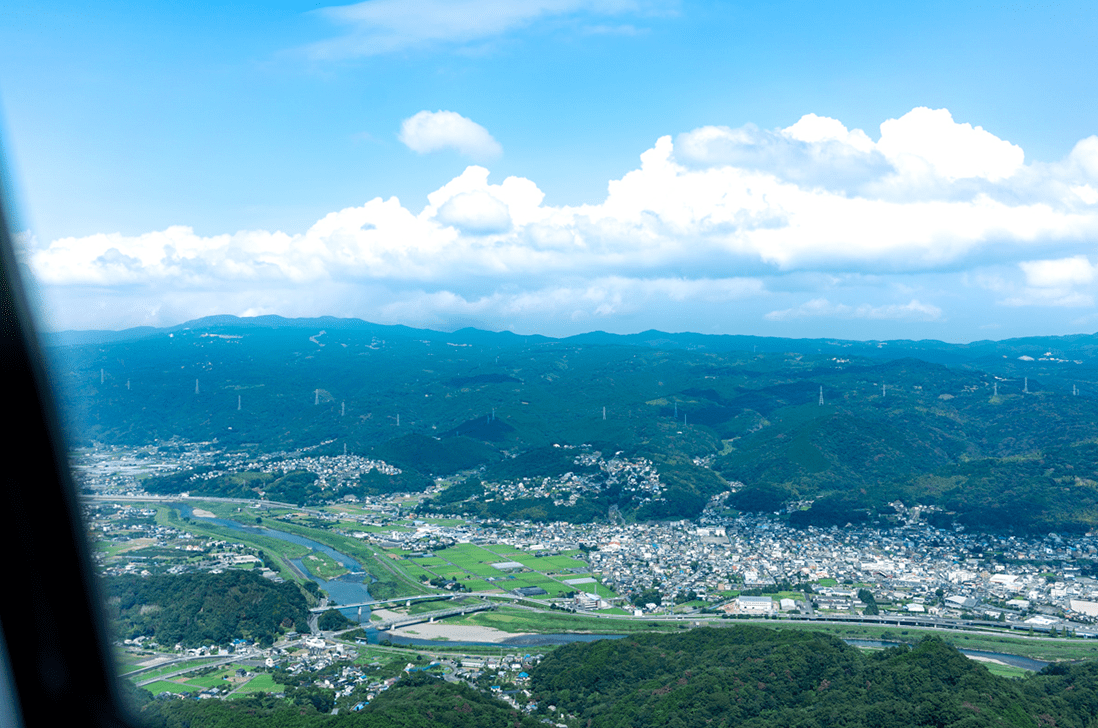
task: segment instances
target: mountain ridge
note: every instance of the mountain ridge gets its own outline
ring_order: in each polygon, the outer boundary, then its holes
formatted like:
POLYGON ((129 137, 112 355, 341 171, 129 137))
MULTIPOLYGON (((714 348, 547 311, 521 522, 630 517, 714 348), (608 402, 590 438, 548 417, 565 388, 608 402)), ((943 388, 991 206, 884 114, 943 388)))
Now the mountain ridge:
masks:
POLYGON ((1018 337, 999 340, 984 339, 966 343, 953 343, 933 339, 855 340, 832 337, 796 338, 733 334, 705 334, 693 332, 668 332, 652 329, 630 334, 616 334, 599 330, 563 337, 551 337, 538 334, 525 335, 507 331, 493 331, 466 327, 450 332, 392 324, 378 324, 361 319, 330 316, 291 318, 274 315, 247 317, 222 314, 199 318, 169 327, 142 326, 119 330, 70 330, 42 333, 44 343, 51 347, 131 341, 167 333, 200 329, 230 328, 247 329, 303 329, 326 327, 335 330, 351 330, 458 343, 505 343, 509 344, 550 343, 640 346, 659 349, 698 349, 716 351, 751 351, 759 353, 856 353, 862 357, 894 359, 918 354, 917 358, 938 363, 964 363, 1006 351, 1038 359, 1046 352, 1062 357, 1070 352, 1098 358, 1098 333, 1018 337))

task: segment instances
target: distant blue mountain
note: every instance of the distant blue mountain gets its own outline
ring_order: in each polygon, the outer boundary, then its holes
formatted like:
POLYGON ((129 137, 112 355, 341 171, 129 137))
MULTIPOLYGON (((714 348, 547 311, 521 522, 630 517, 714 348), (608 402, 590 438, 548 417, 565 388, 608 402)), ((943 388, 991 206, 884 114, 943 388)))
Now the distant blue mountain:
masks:
POLYGON ((792 353, 833 356, 854 356, 878 359, 918 358, 925 361, 953 365, 993 358, 1067 359, 1080 361, 1089 368, 1098 360, 1098 333, 1015 338, 997 341, 987 340, 958 344, 934 340, 875 340, 863 341, 828 338, 806 339, 741 335, 718 335, 687 332, 673 333, 651 330, 625 335, 597 331, 561 338, 464 328, 451 332, 374 323, 358 319, 327 316, 311 318, 289 318, 273 315, 250 317, 216 315, 193 320, 171 327, 157 328, 145 326, 116 331, 106 330, 67 331, 43 334, 46 346, 64 346, 135 341, 164 333, 201 330, 213 332, 294 329, 320 329, 336 331, 352 331, 387 338, 399 338, 494 347, 506 347, 555 342, 582 345, 636 346, 657 349, 723 352, 792 353))

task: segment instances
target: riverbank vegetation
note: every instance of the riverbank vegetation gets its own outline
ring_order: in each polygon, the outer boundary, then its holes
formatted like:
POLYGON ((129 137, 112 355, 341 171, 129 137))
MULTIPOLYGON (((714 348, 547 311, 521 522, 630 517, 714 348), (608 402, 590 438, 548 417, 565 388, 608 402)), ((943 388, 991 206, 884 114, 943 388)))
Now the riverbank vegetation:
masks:
POLYGON ((275 530, 280 530, 317 541, 353 558, 363 566, 373 579, 369 585, 370 594, 375 599, 381 600, 399 597, 423 595, 433 591, 423 586, 417 581, 402 573, 383 552, 379 551, 364 541, 337 532, 329 528, 317 528, 303 525, 287 520, 268 520, 263 524, 275 530))
POLYGON ((309 552, 308 547, 268 536, 252 531, 241 531, 211 522, 207 519, 195 518, 182 518, 176 506, 158 503, 153 506, 157 510, 156 520, 157 524, 167 526, 196 535, 222 540, 242 543, 262 551, 266 557, 265 566, 273 570, 283 579, 293 581, 302 579, 300 572, 292 565, 291 560, 305 557, 309 552))

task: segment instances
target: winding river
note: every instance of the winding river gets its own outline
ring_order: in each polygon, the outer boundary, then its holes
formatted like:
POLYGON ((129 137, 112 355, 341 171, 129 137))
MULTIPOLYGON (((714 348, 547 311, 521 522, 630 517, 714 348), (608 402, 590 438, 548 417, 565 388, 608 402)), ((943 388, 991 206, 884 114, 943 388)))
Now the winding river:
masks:
MULTIPOLYGON (((291 563, 295 569, 325 590, 337 604, 353 604, 372 601, 367 582, 370 578, 362 565, 353 558, 315 540, 289 533, 261 526, 250 526, 232 520, 213 517, 195 517, 191 506, 184 504, 174 505, 183 516, 245 533, 260 535, 311 548, 330 557, 348 569, 348 573, 330 580, 323 579, 313 574, 302 559, 292 559, 291 563)), ((353 621, 359 621, 359 610, 355 607, 339 609, 345 616, 353 621)), ((363 607, 361 617, 363 622, 369 622, 370 607, 363 607)))

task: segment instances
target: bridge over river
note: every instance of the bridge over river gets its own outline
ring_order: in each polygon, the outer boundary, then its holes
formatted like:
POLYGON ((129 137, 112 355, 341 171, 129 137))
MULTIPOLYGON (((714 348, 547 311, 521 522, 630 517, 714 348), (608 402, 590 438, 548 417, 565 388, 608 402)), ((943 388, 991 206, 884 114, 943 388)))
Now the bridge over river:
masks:
POLYGON ((381 631, 426 622, 432 622, 447 617, 495 609, 495 605, 488 602, 482 602, 472 605, 463 605, 441 610, 413 615, 399 615, 387 620, 373 623, 369 625, 381 631))
MULTIPOLYGON (((505 593, 489 592, 464 592, 456 595, 444 595, 438 594, 400 597, 383 600, 368 601, 343 604, 328 604, 318 607, 313 607, 309 611, 315 613, 321 613, 326 611, 330 608, 343 609, 382 606, 388 604, 395 604, 404 603, 409 607, 413 601, 450 600, 474 597, 490 598, 515 602, 532 602, 530 598, 505 593)), ((610 615, 593 615, 597 616, 612 616, 610 615)))
POLYGON ((344 604, 327 604, 323 606, 313 607, 309 611, 315 613, 322 613, 332 608, 341 609, 381 606, 391 604, 405 603, 406 606, 410 606, 413 601, 428 601, 433 600, 440 601, 454 599, 455 597, 444 595, 432 594, 434 595, 409 596, 394 598, 383 600, 376 600, 344 604))
MULTIPOLYGON (((443 609, 411 615, 399 615, 386 620, 370 623, 369 626, 381 630, 421 623, 456 615, 463 615, 480 611, 495 609, 497 606, 486 600, 471 604, 461 604, 443 609)), ((403 603, 407 607, 414 601, 449 601, 455 599, 468 598, 468 593, 460 596, 442 597, 438 595, 431 595, 404 597, 349 604, 326 605, 309 609, 314 614, 323 612, 330 608, 341 609, 359 608, 361 617, 361 608, 403 603)))

